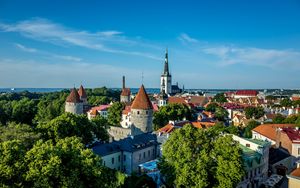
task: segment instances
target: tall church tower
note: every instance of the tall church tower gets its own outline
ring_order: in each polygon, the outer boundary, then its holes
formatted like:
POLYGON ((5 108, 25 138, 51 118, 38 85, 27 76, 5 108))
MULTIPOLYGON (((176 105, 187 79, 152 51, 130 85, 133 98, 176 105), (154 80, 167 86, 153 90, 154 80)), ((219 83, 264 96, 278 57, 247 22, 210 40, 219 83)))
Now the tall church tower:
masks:
POLYGON ((172 78, 170 73, 169 73, 168 56, 168 51, 166 48, 165 61, 164 66, 164 70, 161 76, 160 88, 161 92, 165 91, 166 94, 170 94, 172 93, 172 89, 170 88, 172 88, 171 83, 172 83, 171 78, 172 78))

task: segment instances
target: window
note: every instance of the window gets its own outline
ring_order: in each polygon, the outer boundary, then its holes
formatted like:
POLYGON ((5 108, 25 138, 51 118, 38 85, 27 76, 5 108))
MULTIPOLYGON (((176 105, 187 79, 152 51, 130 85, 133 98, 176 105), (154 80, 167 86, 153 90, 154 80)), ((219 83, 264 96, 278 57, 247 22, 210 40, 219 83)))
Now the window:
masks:
POLYGON ((118 157, 118 161, 120 162, 121 158, 120 154, 118 157))
POLYGON ((123 156, 123 161, 126 161, 126 155, 123 156))
POLYGON ((246 144, 246 147, 250 147, 250 144, 246 144))
POLYGON ((114 159, 113 157, 111 161, 112 163, 113 165, 114 163, 114 159))

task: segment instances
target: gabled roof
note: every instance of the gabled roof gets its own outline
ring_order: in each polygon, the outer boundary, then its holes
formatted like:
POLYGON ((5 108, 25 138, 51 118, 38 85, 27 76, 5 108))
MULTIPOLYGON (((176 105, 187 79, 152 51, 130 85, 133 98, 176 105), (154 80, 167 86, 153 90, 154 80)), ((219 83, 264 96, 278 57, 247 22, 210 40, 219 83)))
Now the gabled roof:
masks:
POLYGON ((261 125, 260 125, 253 129, 252 131, 256 132, 274 141, 276 140, 276 128, 294 127, 296 127, 296 125, 294 124, 263 124, 261 125))
POLYGON ((172 103, 183 104, 188 105, 188 104, 185 99, 186 98, 180 97, 169 97, 168 99, 168 103, 172 103))
POLYGON ((152 103, 151 102, 145 90, 144 85, 142 85, 139 90, 132 104, 131 109, 143 109, 141 110, 153 109, 152 103))
POLYGON ((121 96, 130 96, 130 92, 131 94, 130 88, 122 88, 121 96))
POLYGON ((71 92, 68 97, 67 96, 66 102, 74 103, 78 103, 82 102, 80 99, 80 97, 76 89, 77 88, 73 88, 71 91, 71 92))
POLYGON ((209 100, 208 97, 202 96, 191 96, 189 103, 191 103, 196 106, 203 106, 208 103, 209 100))
POLYGON ((87 96, 85 90, 82 85, 81 85, 78 91, 79 96, 82 98, 87 98, 87 96))

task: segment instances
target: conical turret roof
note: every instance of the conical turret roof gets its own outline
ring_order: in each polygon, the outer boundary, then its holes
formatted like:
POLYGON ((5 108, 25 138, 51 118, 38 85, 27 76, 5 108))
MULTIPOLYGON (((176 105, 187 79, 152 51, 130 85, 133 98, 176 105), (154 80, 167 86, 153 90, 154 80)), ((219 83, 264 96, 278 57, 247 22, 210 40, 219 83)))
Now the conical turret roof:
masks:
POLYGON ((87 96, 85 90, 82 85, 81 85, 78 91, 79 96, 82 98, 87 98, 87 96))
POLYGON ((132 104, 131 109, 143 109, 141 110, 153 109, 152 103, 151 102, 145 90, 144 85, 142 85, 139 90, 132 104))
POLYGON ((80 103, 81 102, 80 97, 76 89, 77 88, 73 88, 71 91, 71 92, 68 97, 67 96, 66 102, 76 103, 80 103))

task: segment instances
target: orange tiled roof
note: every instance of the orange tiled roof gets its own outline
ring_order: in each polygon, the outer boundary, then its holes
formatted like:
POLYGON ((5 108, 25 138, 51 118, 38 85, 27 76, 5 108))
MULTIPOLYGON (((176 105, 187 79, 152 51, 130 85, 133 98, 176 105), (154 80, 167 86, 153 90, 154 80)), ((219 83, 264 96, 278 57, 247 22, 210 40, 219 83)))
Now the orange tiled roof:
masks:
POLYGON ((270 139, 275 141, 276 139, 276 128, 292 127, 296 127, 296 125, 294 124, 262 124, 252 130, 270 139))
POLYGON ((153 109, 152 103, 151 102, 145 90, 144 85, 142 85, 139 90, 132 104, 131 109, 141 109, 145 110, 149 109, 153 109))
POLYGON ((126 115, 129 114, 130 110, 131 112, 131 106, 125 106, 125 108, 122 112, 122 114, 126 115))
POLYGON ((71 92, 68 97, 67 96, 66 102, 77 103, 83 102, 80 100, 80 97, 76 89, 77 88, 73 88, 71 91, 71 92))
POLYGON ((194 121, 196 122, 191 122, 192 125, 197 128, 208 128, 213 126, 216 124, 213 122, 204 122, 194 121))
POLYGON ((300 168, 296 168, 298 169, 293 170, 290 175, 298 177, 300 177, 300 168))
POLYGON ((92 115, 96 116, 98 113, 97 109, 91 109, 90 114, 91 115, 92 115))
POLYGON ((81 85, 78 91, 79 96, 82 98, 87 98, 87 96, 85 90, 82 85, 81 85))
POLYGON ((131 90, 130 92, 130 88, 123 88, 121 94, 121 96, 130 96, 131 90))
POLYGON ((185 100, 185 98, 179 97, 169 97, 168 99, 168 103, 172 103, 185 104, 187 105, 188 104, 185 100))

